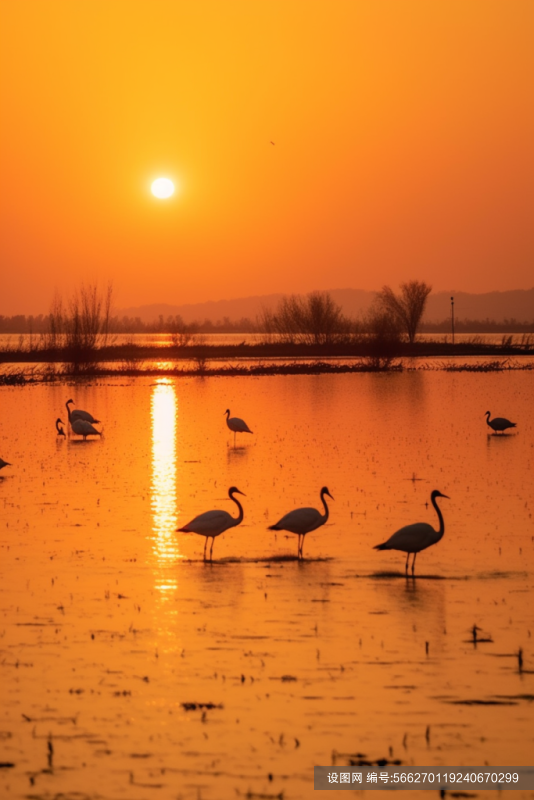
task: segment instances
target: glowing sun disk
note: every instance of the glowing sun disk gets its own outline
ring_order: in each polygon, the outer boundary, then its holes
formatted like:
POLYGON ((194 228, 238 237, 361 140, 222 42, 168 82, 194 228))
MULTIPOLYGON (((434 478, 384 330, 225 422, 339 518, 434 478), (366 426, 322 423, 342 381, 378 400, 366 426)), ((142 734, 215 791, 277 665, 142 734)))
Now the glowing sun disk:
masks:
POLYGON ((161 177, 154 180, 151 186, 151 190, 153 195, 159 199, 165 199, 173 195, 175 190, 174 183, 168 178, 161 177))

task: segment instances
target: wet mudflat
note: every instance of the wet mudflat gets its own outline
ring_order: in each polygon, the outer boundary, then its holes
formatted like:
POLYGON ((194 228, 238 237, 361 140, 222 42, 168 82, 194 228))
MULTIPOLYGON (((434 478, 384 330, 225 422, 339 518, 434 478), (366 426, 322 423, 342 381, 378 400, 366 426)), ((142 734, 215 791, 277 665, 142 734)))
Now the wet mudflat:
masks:
POLYGON ((534 678, 532 591, 534 576, 532 373, 459 374, 413 372, 394 375, 333 375, 260 378, 115 379, 93 383, 0 389, 0 456, 13 464, 0 472, 0 762, 0 795, 11 798, 143 798, 310 797, 313 790, 313 765, 385 760, 411 765, 520 765, 532 763, 534 678), (438 524, 429 496, 434 488, 451 497, 440 502, 446 524, 443 540, 417 557, 415 579, 404 577, 404 553, 372 549, 402 525, 420 520, 438 524), (197 514, 215 507, 238 513, 226 494, 232 484, 244 492, 245 522, 215 539, 213 564, 202 563, 203 537, 174 531, 197 514), (326 484, 333 496, 328 524, 304 538, 304 563, 296 561, 296 536, 266 529, 288 511, 303 504, 320 507, 319 490, 326 484), (103 421, 101 440, 56 437, 54 422, 70 398, 103 421), (503 436, 492 434, 483 417, 487 410, 518 422, 517 429, 503 436), (223 416, 226 408, 246 421, 254 434, 238 434, 236 448, 223 416))

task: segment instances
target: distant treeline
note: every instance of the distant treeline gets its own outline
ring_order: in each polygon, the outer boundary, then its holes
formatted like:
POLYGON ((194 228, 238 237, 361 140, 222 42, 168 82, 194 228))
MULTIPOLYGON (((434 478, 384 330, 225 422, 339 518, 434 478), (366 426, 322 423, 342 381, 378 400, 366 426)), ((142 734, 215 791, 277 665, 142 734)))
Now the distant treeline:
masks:
MULTIPOLYGON (((455 318, 454 325, 455 333, 529 333, 534 332, 534 321, 530 322, 520 322, 514 318, 506 319, 501 322, 489 319, 481 320, 473 320, 469 319, 457 320, 455 318)), ((422 322, 419 329, 423 333, 451 333, 451 319, 449 318, 439 322, 422 322)))
MULTIPOLYGON (((115 316, 109 319, 109 333, 121 334, 173 333, 186 330, 192 333, 251 333, 260 331, 258 324, 246 317, 239 320, 231 320, 227 317, 214 321, 207 319, 203 322, 184 323, 181 315, 163 317, 161 314, 157 320, 150 322, 143 322, 139 317, 115 316)), ((50 314, 5 316, 0 315, 0 334, 32 334, 48 333, 50 329, 50 314)))
MULTIPOLYGON (((155 322, 144 322, 138 317, 111 317, 109 323, 109 332, 117 334, 136 334, 189 332, 194 333, 257 333, 262 331, 262 322, 245 317, 235 321, 226 317, 214 321, 207 319, 202 322, 184 323, 180 315, 164 317, 161 315, 155 322)), ((455 333, 534 333, 534 322, 520 322, 514 318, 499 322, 488 319, 483 320, 455 319, 455 333)), ((0 316, 0 334, 44 334, 50 331, 50 314, 28 315, 0 316)), ((451 319, 447 318, 441 322, 422 322, 419 329, 423 333, 451 333, 451 319)))

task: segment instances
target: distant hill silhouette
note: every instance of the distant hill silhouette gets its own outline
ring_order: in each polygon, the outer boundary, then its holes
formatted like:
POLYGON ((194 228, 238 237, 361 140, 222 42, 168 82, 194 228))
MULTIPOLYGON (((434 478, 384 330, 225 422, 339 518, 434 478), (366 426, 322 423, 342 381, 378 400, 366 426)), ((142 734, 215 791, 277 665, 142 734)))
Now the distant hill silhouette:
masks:
MULTIPOLYGON (((527 290, 516 290, 478 294, 451 291, 433 293, 429 296, 424 321, 429 322, 440 322, 449 317, 451 313, 451 295, 453 295, 455 316, 456 320, 491 320, 497 322, 514 319, 518 322, 532 322, 534 318, 534 288, 527 290)), ((225 317, 232 321, 248 318, 254 321, 263 308, 275 308, 284 295, 282 293, 192 304, 174 305, 161 303, 121 309, 117 311, 117 316, 138 317, 145 323, 157 321, 161 314, 165 320, 168 316, 180 315, 185 323, 223 320, 225 317)), ((375 296, 375 292, 347 288, 329 290, 333 298, 342 308, 346 315, 358 318, 368 310, 375 296)))
POLYGON ((424 321, 433 322, 438 322, 450 316, 451 310, 451 295, 454 296, 454 307, 455 317, 460 320, 493 320, 497 322, 514 319, 518 322, 532 322, 534 318, 534 288, 527 290, 515 290, 503 292, 492 292, 480 294, 474 294, 462 292, 438 292, 429 296, 424 321))

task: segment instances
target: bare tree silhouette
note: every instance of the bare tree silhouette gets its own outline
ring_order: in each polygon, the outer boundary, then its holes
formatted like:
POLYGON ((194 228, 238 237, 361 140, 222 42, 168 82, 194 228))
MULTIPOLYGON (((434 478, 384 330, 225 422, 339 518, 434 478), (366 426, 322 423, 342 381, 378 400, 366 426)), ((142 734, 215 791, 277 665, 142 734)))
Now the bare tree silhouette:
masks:
POLYGON ((385 312, 392 316, 406 332, 410 343, 414 342, 421 321, 428 296, 432 290, 432 286, 420 281, 414 280, 400 284, 401 295, 396 295, 389 286, 383 286, 377 297, 378 306, 385 312))
POLYGON ((104 290, 100 290, 96 284, 88 284, 82 283, 78 290, 74 292, 65 304, 61 295, 56 291, 48 317, 48 330, 42 336, 42 346, 49 348, 64 348, 75 371, 81 371, 90 369, 94 360, 94 353, 98 348, 106 346, 109 342, 113 288, 110 282, 104 290))
POLYGON ((368 313, 364 321, 364 326, 367 331, 366 346, 367 353, 366 358, 367 363, 370 368, 377 371, 389 369, 400 352, 402 335, 400 323, 396 318, 376 304, 368 313))
POLYGON ((348 336, 351 326, 349 320, 343 315, 341 306, 336 304, 329 293, 316 291, 305 295, 291 295, 282 299, 276 311, 268 309, 263 309, 259 322, 261 330, 268 335, 276 334, 281 341, 288 343, 319 344, 330 344, 348 336))

